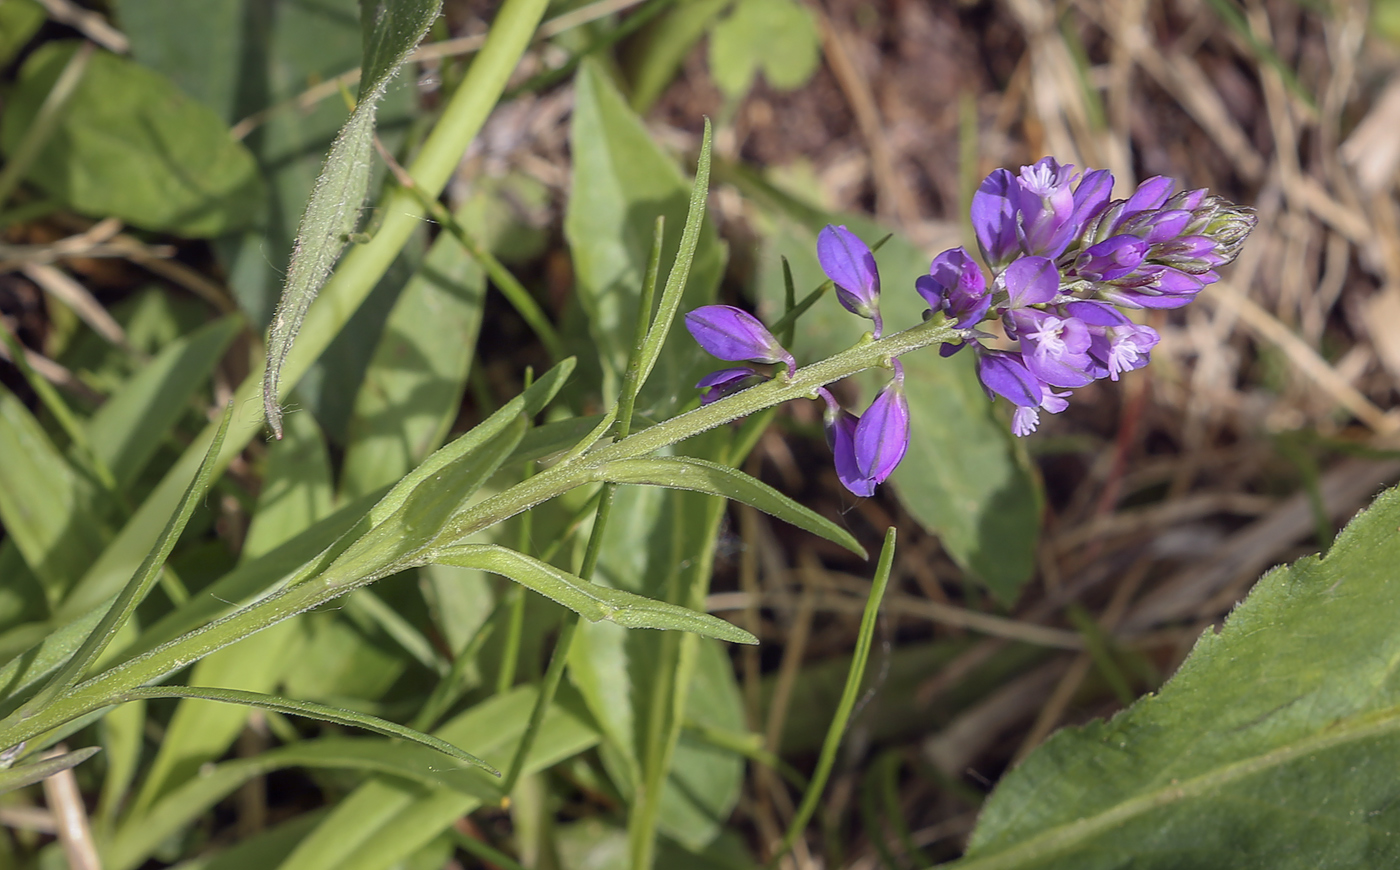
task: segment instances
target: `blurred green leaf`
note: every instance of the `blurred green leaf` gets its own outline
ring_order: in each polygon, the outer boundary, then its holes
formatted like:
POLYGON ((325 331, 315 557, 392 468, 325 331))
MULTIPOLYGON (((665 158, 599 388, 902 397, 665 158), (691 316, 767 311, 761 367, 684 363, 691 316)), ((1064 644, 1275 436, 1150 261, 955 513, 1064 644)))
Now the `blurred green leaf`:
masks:
POLYGON ((704 35, 716 17, 729 7, 733 0, 677 0, 658 20, 649 24, 627 43, 624 61, 631 87, 631 107, 639 114, 645 115, 675 77, 684 59, 704 35))
POLYGON ((51 604, 58 601, 102 549, 100 530, 90 508, 94 487, 74 471, 23 404, 5 388, 0 385, 0 521, 33 573, 43 582, 51 604))
MULTIPOLYGON (((571 135, 574 168, 565 229, 573 260, 580 302, 588 317, 588 330, 604 370, 604 391, 609 403, 616 397, 636 333, 637 309, 658 215, 664 216, 668 230, 661 263, 675 262, 692 190, 670 157, 660 149, 599 66, 590 60, 579 68, 571 135)), ((669 415, 689 393, 706 363, 692 340, 680 330, 673 330, 663 346, 655 371, 637 402, 637 414, 643 418, 669 415)), ((712 301, 724 267, 725 253, 711 222, 704 223, 680 308, 684 311, 712 301)))
MULTIPOLYGON (((249 226, 263 207, 264 188, 251 154, 230 136, 226 127, 210 110, 182 94, 169 80, 124 58, 99 51, 93 58, 59 125, 30 170, 28 179, 73 209, 94 216, 115 216, 139 227, 191 237, 210 237, 249 226)), ((22 68, 18 84, 6 108, 0 142, 8 155, 13 152, 64 66, 79 46, 76 42, 50 42, 31 55, 22 68)))
MULTIPOLYGON (((472 777, 483 789, 476 798, 442 786, 429 790, 405 784, 390 777, 378 777, 360 786, 338 804, 312 834, 279 865, 279 870, 378 870, 395 865, 482 804, 498 800, 493 780, 480 772, 464 771, 462 777, 472 777)), ((523 687, 480 703, 433 732, 454 745, 470 745, 486 760, 498 766, 508 765, 528 722, 537 692, 534 687, 523 687)), ((599 733, 576 695, 563 686, 548 711, 525 769, 527 773, 537 772, 595 746, 599 733)))
POLYGON ((180 417, 188 411, 191 398, 203 387, 242 325, 239 317, 229 316, 212 322, 165 346, 160 353, 123 384, 89 419, 86 429, 94 451, 112 472, 119 487, 128 488, 149 462, 180 417))
MULTIPOLYGON (((905 389, 911 412, 911 448, 891 479, 901 502, 926 530, 938 535, 943 546, 961 567, 985 583, 1001 601, 1011 601, 1033 572, 1041 508, 1041 489, 1027 459, 977 380, 971 355, 965 352, 945 359, 931 349, 901 357, 906 369, 905 389)), ((761 309, 770 323, 783 311, 784 288, 780 257, 787 256, 800 294, 826 280, 815 255, 815 234, 826 221, 843 222, 871 243, 887 232, 863 217, 838 218, 806 213, 782 218, 763 244, 757 292, 761 309)), ((886 289, 880 302, 888 332, 917 324, 926 305, 909 288, 917 276, 927 272, 929 257, 897 234, 876 253, 886 289)), ((800 361, 821 358, 851 346, 870 325, 846 311, 833 298, 820 300, 801 320, 793 349, 800 361)), ((854 378, 865 401, 870 401, 888 376, 878 373, 854 378)))
POLYGON ((846 530, 747 474, 736 469, 704 460, 685 457, 683 458, 625 460, 608 463, 597 469, 598 478, 615 483, 657 486, 696 491, 731 499, 757 508, 777 518, 839 544, 862 558, 866 556, 865 550, 846 530))
POLYGON ((34 0, 5 0, 0 6, 0 65, 8 64, 22 47, 31 39, 46 19, 46 13, 42 5, 34 0))
POLYGON ((309 307, 329 275, 349 236, 359 226, 361 206, 368 194, 376 111, 390 80, 426 32, 441 8, 441 0, 383 0, 361 3, 364 38, 360 90, 355 109, 330 148, 299 225, 284 288, 270 328, 263 384, 265 419, 280 439, 282 417, 278 395, 281 371, 309 307))
POLYGON ((627 628, 643 628, 687 631, 732 642, 756 644, 758 640, 747 632, 723 620, 679 606, 595 584, 532 558, 500 546, 463 544, 440 549, 432 554, 432 561, 500 574, 578 613, 591 622, 606 620, 627 628))
POLYGON ((960 868, 1174 868, 1186 866, 1249 868, 1385 867, 1400 861, 1400 805, 1396 805, 1393 771, 1400 754, 1400 681, 1396 677, 1400 634, 1394 616, 1400 606, 1400 489, 1391 489, 1348 525, 1325 557, 1309 557, 1265 575, 1218 632, 1208 628, 1169 683, 1110 720, 1060 731, 1003 778, 984 809, 960 868))
POLYGON ((66 753, 53 757, 13 767, 0 771, 0 795, 41 781, 55 774, 76 766, 102 750, 94 746, 66 753))
POLYGON ((323 809, 298 814, 285 821, 246 837, 220 851, 209 851, 174 866, 177 870, 249 870, 253 868, 275 867, 326 814, 323 809))
POLYGON ((342 497, 354 497, 397 480, 441 444, 458 413, 481 322, 486 283, 482 270, 450 234, 441 232, 414 277, 405 286, 390 313, 356 398, 340 485, 342 497))
POLYGON ((820 61, 820 36, 812 13, 794 0, 738 0, 730 14, 712 28, 709 43, 709 70, 714 82, 731 101, 746 95, 759 71, 773 88, 780 91, 798 89, 814 74, 820 61))
POLYGON ((128 791, 137 774, 145 738, 146 706, 144 702, 135 701, 114 707, 100 720, 99 727, 107 767, 101 781, 101 792, 96 814, 96 821, 105 830, 109 830, 124 802, 128 791))
MULTIPOLYGON (((745 762, 733 752, 697 738, 691 731, 681 733, 663 789, 657 823, 661 831, 693 852, 701 851, 719 837, 740 797, 744 778, 745 762)), ((728 731, 742 731, 745 726, 743 704, 732 663, 723 646, 706 640, 700 644, 695 668, 686 700, 685 722, 728 731)), ((659 857, 656 867, 673 867, 659 857)))
POLYGON ((277 770, 293 767, 344 769, 387 775, 411 792, 421 792, 424 787, 442 787, 464 801, 488 788, 489 775, 472 768, 460 768, 444 763, 441 754, 425 747, 376 738, 321 738, 273 749, 254 757, 221 763, 164 797, 147 812, 124 819, 103 854, 105 869, 128 870, 141 866, 163 842, 197 820, 244 783, 277 770))

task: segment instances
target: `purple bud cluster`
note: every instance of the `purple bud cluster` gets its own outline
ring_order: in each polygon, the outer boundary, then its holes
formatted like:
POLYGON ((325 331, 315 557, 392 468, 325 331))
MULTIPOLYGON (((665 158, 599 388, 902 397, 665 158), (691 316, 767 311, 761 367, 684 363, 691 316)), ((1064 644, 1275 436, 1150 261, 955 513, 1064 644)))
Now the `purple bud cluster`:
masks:
POLYGON ((964 248, 940 253, 915 288, 931 306, 967 331, 967 342, 943 346, 945 356, 970 344, 978 355, 978 374, 989 396, 1001 395, 1016 405, 1012 430, 1021 437, 1037 429, 1040 411, 1057 414, 1066 407, 1069 391, 1105 377, 1115 381, 1125 372, 1143 367, 1160 337, 1154 329, 1134 323, 1121 309, 1169 309, 1187 305, 1203 288, 1219 279, 1215 269, 1234 260, 1256 221, 1253 211, 1195 189, 1173 194, 1174 181, 1161 177, 1148 178, 1125 200, 1110 201, 1113 179, 1106 169, 1077 174, 1049 156, 1015 175, 1003 168, 986 177, 973 198, 971 216, 980 251, 992 274, 991 283, 964 248), (1008 337, 1020 344, 1016 351, 988 350, 980 342, 990 336, 972 327, 988 317, 999 318, 1008 337))
MULTIPOLYGON (((1174 193, 1172 179, 1150 177, 1126 200, 1110 201, 1114 179, 1106 169, 1082 173, 1047 157, 1015 174, 1003 169, 988 175, 973 198, 971 216, 983 262, 990 268, 991 280, 967 250, 958 247, 939 254, 914 289, 962 333, 962 339, 940 348, 944 357, 973 346, 980 380, 991 398, 1000 395, 1015 405, 1012 432, 1021 437, 1037 429, 1040 412, 1059 413, 1067 407, 1071 390, 1145 366, 1160 335, 1130 319, 1121 309, 1169 309, 1183 306, 1219 277, 1215 269, 1234 260, 1257 220, 1252 210, 1196 190, 1174 193), (1016 350, 989 349, 982 343, 993 336, 976 328, 988 318, 999 319, 1007 337, 1019 344, 1016 350)), ((826 402, 825 427, 840 482, 853 494, 867 496, 894 471, 909 447, 910 421, 902 364, 893 360, 893 377, 860 417, 848 411, 824 388, 817 393, 826 402)), ((705 350, 719 359, 747 364, 712 372, 697 384, 705 404, 773 377, 774 366, 795 373, 795 359, 757 318, 733 306, 711 305, 687 314, 686 327, 705 350)), ((872 250, 845 226, 828 226, 819 233, 816 254, 843 307, 872 321, 875 339, 884 331, 879 308, 880 278, 872 250)))

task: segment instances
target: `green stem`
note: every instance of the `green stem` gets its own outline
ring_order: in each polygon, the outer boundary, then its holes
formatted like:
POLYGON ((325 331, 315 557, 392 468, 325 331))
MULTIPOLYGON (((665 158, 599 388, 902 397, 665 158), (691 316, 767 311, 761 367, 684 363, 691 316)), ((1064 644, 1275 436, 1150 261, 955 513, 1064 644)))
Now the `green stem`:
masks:
POLYGON ((432 563, 434 548, 450 544, 581 485, 598 482, 598 468, 612 461, 639 457, 721 425, 793 399, 812 396, 816 388, 885 363, 889 358, 959 337, 959 331, 938 321, 931 321, 874 342, 868 339, 833 357, 674 418, 567 462, 562 462, 456 515, 441 532, 420 550, 366 578, 329 571, 270 596, 87 680, 26 720, 0 730, 0 747, 11 746, 106 705, 127 691, 162 678, 215 651, 271 625, 402 569, 432 563))

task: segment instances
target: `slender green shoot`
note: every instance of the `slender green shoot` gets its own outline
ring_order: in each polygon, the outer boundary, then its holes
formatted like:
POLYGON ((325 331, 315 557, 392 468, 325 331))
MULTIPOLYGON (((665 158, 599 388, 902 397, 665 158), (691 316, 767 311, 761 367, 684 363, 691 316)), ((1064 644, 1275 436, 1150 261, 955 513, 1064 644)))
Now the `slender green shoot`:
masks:
POLYGON ((840 701, 823 743, 813 776, 781 845, 770 860, 768 867, 776 867, 780 859, 788 852, 805 829, 816 809, 834 765, 837 752, 859 693, 873 640, 880 605, 890 578, 895 550, 896 532, 892 526, 887 532, 862 620, 850 668, 840 701))

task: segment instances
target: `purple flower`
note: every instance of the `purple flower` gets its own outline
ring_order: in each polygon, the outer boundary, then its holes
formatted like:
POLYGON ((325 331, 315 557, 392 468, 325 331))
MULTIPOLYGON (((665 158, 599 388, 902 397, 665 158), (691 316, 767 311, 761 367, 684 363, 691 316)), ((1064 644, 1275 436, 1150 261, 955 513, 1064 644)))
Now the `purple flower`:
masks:
POLYGON ((715 357, 729 361, 745 361, 761 363, 785 363, 790 374, 796 370, 795 359, 771 334, 756 317, 735 307, 726 305, 711 305, 698 308, 686 315, 684 324, 702 348, 715 357))
POLYGON ((1025 364, 1036 377, 1047 384, 1062 387, 1078 387, 1093 382, 1094 376, 1090 373, 1092 361, 1088 353, 1091 337, 1087 324, 1075 317, 1034 309, 1017 309, 1008 313, 1007 318, 1021 344, 1025 364))
POLYGON ((1071 186, 1073 165, 1060 165, 1053 157, 1047 157, 1030 166, 1023 166, 1016 185, 1009 190, 1011 202, 1017 213, 1016 228, 1021 247, 1028 254, 1056 257, 1064 250, 1077 229, 1072 220, 1075 210, 1075 200, 1071 186))
POLYGON ((904 369, 897 359, 894 363, 895 377, 874 400, 863 416, 858 417, 843 409, 828 390, 820 388, 817 393, 826 403, 824 426, 838 478, 844 487, 855 495, 865 498, 873 495, 875 488, 889 477, 904 457, 909 447, 910 414, 903 388, 904 369))
POLYGON ((873 401, 857 425, 854 434, 854 448, 857 468, 863 476, 877 484, 887 479, 904 457, 909 446, 910 430, 910 412, 903 388, 904 368, 897 359, 893 362, 895 376, 873 401))
POLYGON ((1148 363, 1150 350, 1161 340, 1159 334, 1149 327, 1136 324, 1115 308, 1102 302, 1085 301, 1071 303, 1065 306, 1069 313, 1087 324, 1091 337, 1088 353, 1093 362, 1091 373, 1097 378, 1107 377, 1116 382, 1122 373, 1140 368, 1148 363))
POLYGON ((702 405, 707 405, 719 399, 740 391, 767 379, 766 376, 750 367, 735 367, 717 370, 705 376, 696 384, 696 388, 702 390, 701 397, 702 405))
POLYGON ((966 328, 974 325, 982 320, 991 304, 991 296, 981 269, 964 248, 945 250, 932 261, 929 274, 918 278, 915 283, 916 290, 934 310, 941 310, 954 320, 958 328, 966 328))
POLYGON ((1000 271, 1020 252, 1016 224, 1016 211, 1010 198, 1010 192, 1018 184, 1015 177, 1006 169, 997 169, 987 176, 974 194, 971 205, 971 220, 984 261, 995 271, 1000 271))
POLYGON ((869 247, 844 226, 826 225, 819 234, 817 245, 818 259, 825 273, 834 283, 838 299, 847 310, 874 321, 874 337, 879 338, 883 328, 878 306, 880 281, 875 259, 869 247))
POLYGON ((1052 260, 1041 257, 1022 257, 1008 266, 1002 277, 1008 296, 1008 308, 1017 309, 1033 305, 1049 303, 1058 293, 1061 278, 1052 260))
POLYGON ((1022 437, 1035 431, 1038 426, 1040 408, 1052 413, 1060 413, 1068 404, 1065 398, 1069 392, 1055 392, 1034 375, 1025 363, 1022 354, 1002 351, 983 351, 978 357, 978 375, 990 398, 999 394, 1017 406, 1013 416, 1013 434, 1022 437))

